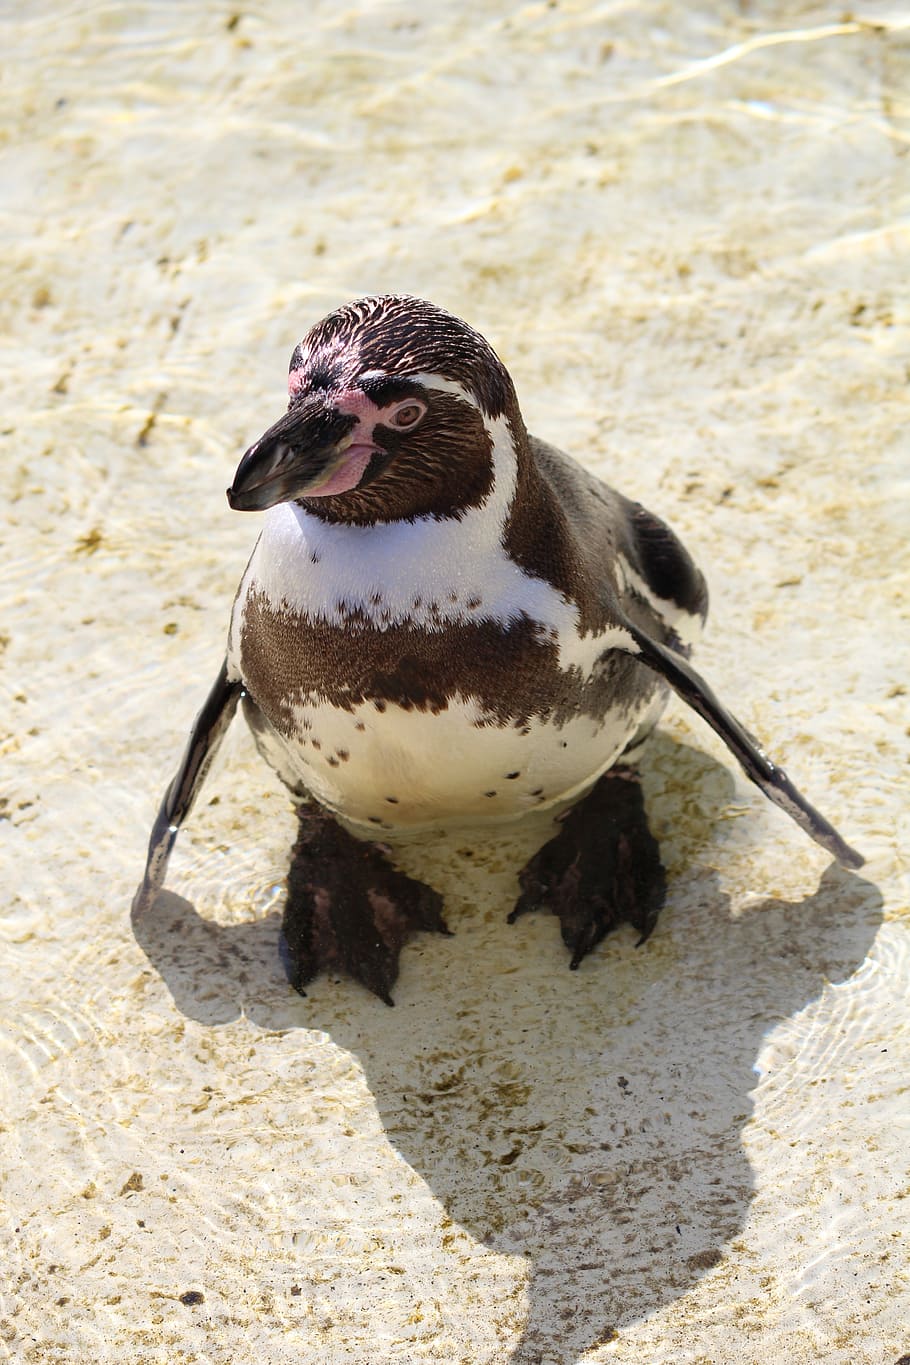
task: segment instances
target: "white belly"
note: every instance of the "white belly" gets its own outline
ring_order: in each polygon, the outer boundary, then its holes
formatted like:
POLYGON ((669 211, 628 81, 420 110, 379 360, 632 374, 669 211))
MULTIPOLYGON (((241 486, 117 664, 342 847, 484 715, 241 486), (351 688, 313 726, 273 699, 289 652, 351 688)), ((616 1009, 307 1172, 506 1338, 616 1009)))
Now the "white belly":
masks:
POLYGON ((367 702, 350 711, 329 706, 295 707, 295 727, 301 742, 257 726, 257 740, 265 757, 291 787, 302 787, 325 806, 350 821, 377 829, 406 829, 512 818, 577 797, 611 766, 640 726, 655 722, 665 703, 663 690, 632 712, 610 713, 601 721, 585 715, 559 724, 532 718, 525 726, 483 724, 476 702, 456 700, 438 714, 384 703, 382 710, 367 702))

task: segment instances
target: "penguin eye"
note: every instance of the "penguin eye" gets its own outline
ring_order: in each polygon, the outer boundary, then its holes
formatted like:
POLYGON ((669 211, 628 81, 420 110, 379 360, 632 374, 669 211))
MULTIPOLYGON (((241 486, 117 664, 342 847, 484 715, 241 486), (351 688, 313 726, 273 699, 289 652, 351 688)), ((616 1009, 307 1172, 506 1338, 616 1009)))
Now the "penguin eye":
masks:
POLYGON ((406 399, 395 407, 384 420, 386 424, 400 431, 412 429, 421 421, 427 410, 426 405, 418 400, 414 399, 406 399))

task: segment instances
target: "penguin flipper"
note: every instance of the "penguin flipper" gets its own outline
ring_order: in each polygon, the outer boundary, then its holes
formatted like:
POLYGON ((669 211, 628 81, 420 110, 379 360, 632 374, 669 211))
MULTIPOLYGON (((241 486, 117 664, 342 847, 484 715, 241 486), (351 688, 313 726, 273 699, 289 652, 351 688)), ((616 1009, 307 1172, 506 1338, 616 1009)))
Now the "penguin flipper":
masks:
POLYGON ((792 783, 785 772, 769 758, 736 718, 723 707, 703 678, 677 653, 649 637, 643 630, 626 620, 623 624, 635 641, 637 652, 629 650, 630 654, 665 679, 685 702, 707 721, 735 756, 746 774, 770 800, 784 811, 817 843, 831 854, 843 866, 856 870, 864 864, 863 856, 847 844, 835 829, 807 800, 792 783))
POLYGON ((144 877, 133 901, 133 914, 141 914, 150 907, 165 878, 168 861, 178 830, 189 813, 236 710, 242 690, 242 681, 229 679, 226 659, 203 706, 195 720, 177 773, 165 792, 150 838, 144 877))

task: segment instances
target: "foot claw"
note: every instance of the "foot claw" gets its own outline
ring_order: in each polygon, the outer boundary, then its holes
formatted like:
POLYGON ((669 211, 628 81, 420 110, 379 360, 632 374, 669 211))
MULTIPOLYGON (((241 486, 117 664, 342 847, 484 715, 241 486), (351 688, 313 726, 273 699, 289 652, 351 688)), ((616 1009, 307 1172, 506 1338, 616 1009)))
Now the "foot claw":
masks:
POLYGON ((563 940, 571 950, 570 969, 576 970, 584 958, 611 929, 624 919, 640 931, 640 944, 651 934, 665 896, 665 878, 657 844, 647 826, 640 786, 632 774, 623 772, 603 776, 590 793, 565 815, 560 831, 531 859, 519 877, 522 891, 508 919, 513 923, 520 915, 537 908, 548 907, 560 920, 563 940))
MULTIPOLYGON (((511 911, 507 917, 507 922, 511 924, 524 915, 537 910, 546 908, 545 900, 542 896, 538 888, 530 888, 522 892, 511 911)), ((524 884, 525 869, 521 876, 524 884)))
POLYGON ((388 1005, 395 1004, 390 993, 398 974, 399 954, 404 943, 415 930, 450 934, 442 915, 443 900, 436 891, 396 870, 380 848, 349 835, 328 813, 312 805, 299 809, 299 832, 292 856, 283 926, 291 985, 302 994, 302 987, 323 971, 338 971, 354 977, 388 1005))

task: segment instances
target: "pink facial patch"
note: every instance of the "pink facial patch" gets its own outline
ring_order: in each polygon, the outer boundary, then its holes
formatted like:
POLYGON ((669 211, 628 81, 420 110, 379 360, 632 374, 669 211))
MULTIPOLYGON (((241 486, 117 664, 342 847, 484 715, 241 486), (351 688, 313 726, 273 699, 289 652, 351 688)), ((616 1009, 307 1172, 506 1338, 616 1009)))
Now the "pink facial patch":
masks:
POLYGON ((382 411, 367 394, 357 387, 337 392, 333 397, 333 401, 338 411, 356 416, 363 430, 371 432, 382 411))
POLYGON ((349 491, 359 483, 375 450, 373 444, 351 444, 344 453, 340 464, 325 483, 317 489, 310 489, 303 495, 307 498, 325 497, 349 491))
POLYGON ((304 375, 302 370, 294 370, 289 373, 288 382, 288 390, 289 396, 294 397, 304 385, 304 375))

